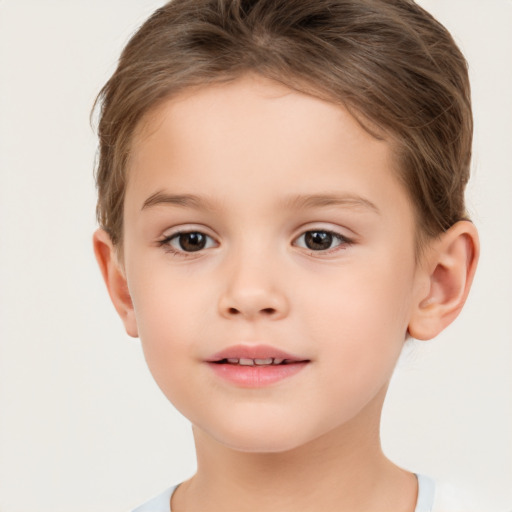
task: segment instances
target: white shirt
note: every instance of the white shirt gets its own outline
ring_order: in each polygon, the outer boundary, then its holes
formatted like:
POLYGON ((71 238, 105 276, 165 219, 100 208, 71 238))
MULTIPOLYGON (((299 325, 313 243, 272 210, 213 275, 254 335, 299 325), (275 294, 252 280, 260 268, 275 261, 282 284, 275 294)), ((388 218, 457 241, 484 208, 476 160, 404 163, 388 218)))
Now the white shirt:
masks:
MULTIPOLYGON (((415 512, 488 512, 483 509, 475 508, 475 504, 470 502, 466 497, 454 488, 448 485, 438 485, 431 479, 423 475, 417 475, 418 483, 418 495, 415 512)), ((170 506, 171 497, 173 493, 178 486, 173 486, 132 511, 133 512, 172 512, 170 506)))

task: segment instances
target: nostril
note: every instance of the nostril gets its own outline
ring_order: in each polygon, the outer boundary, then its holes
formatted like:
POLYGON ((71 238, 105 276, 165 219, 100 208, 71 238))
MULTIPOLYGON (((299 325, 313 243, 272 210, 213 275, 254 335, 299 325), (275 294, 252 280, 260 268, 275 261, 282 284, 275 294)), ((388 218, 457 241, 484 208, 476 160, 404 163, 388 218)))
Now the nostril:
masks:
MULTIPOLYGON (((270 307, 268 308, 264 308, 260 310, 261 313, 267 315, 272 315, 276 313, 276 309, 270 307)), ((227 312, 231 315, 236 315, 241 314, 241 312, 238 308, 230 307, 227 312)))

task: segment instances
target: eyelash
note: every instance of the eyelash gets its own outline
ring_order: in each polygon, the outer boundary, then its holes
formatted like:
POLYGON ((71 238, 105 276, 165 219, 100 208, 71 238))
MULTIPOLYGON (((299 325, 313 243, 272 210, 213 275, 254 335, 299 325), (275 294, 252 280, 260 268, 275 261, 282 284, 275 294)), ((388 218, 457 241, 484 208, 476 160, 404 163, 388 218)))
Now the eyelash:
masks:
POLYGON ((320 255, 324 256, 329 255, 340 250, 344 250, 345 249, 352 244, 352 240, 351 240, 344 236, 339 233, 330 230, 324 229, 311 229, 305 231, 298 237, 294 240, 295 244, 296 242, 304 237, 309 233, 314 233, 318 234, 320 233, 330 235, 331 239, 331 243, 336 242, 338 243, 335 246, 324 250, 314 250, 307 247, 301 247, 307 251, 308 251, 308 255, 320 255))
POLYGON ((187 251, 175 249, 171 244, 172 239, 179 239, 180 235, 195 234, 200 234, 208 238, 212 239, 213 238, 198 230, 185 230, 183 231, 179 231, 167 236, 161 240, 158 241, 158 245, 165 248, 165 251, 172 254, 176 256, 187 258, 189 257, 193 257, 196 252, 200 253, 202 249, 195 251, 187 251))
MULTIPOLYGON (((308 233, 321 233, 331 235, 334 242, 336 240, 338 244, 326 250, 313 250, 305 247, 303 248, 309 251, 308 255, 313 255, 317 254, 326 255, 330 254, 339 250, 343 250, 353 244, 353 241, 345 236, 333 231, 325 229, 312 229, 305 231, 294 240, 297 241, 303 237, 308 233)), ((200 231, 193 230, 179 231, 168 236, 158 241, 158 247, 164 247, 166 252, 174 255, 175 256, 186 258, 193 257, 195 253, 200 253, 205 248, 194 251, 190 251, 178 250, 171 245, 171 240, 178 239, 181 235, 194 234, 199 234, 213 240, 213 238, 200 231)))

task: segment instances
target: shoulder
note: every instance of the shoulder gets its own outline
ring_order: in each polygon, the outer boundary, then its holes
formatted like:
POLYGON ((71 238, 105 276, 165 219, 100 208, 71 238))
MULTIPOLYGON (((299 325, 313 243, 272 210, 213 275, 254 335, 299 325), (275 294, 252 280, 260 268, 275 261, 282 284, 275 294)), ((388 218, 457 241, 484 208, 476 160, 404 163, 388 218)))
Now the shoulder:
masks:
POLYGON ((443 482, 436 482, 435 494, 432 512, 492 512, 489 508, 489 503, 486 504, 484 499, 476 493, 465 488, 459 487, 443 482))
POLYGON ((171 512, 170 503, 171 497, 177 486, 172 486, 143 504, 132 510, 131 512, 171 512))
POLYGON ((490 500, 486 500, 482 497, 466 486, 458 486, 442 482, 437 482, 425 475, 417 474, 418 484, 418 497, 415 512, 494 512, 490 500))

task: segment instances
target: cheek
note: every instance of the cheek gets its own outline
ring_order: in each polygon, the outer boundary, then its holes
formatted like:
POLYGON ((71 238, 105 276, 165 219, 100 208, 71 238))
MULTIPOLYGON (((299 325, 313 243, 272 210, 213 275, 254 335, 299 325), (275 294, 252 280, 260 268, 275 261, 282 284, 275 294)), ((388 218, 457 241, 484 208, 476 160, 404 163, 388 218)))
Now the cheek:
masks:
POLYGON ((148 366, 155 379, 167 395, 172 384, 187 376, 184 361, 199 357, 201 346, 211 333, 207 327, 212 324, 208 317, 212 311, 211 305, 213 299, 208 287, 198 283, 194 284, 190 280, 168 275, 163 271, 152 274, 133 274, 132 297, 139 334, 148 366))
POLYGON ((318 286, 314 294, 310 292, 314 283, 295 294, 299 299, 306 298, 305 303, 300 307, 310 320, 313 329, 317 328, 327 332, 341 336, 345 339, 366 339, 368 343, 404 334, 407 326, 412 287, 412 266, 401 265, 394 261, 376 258, 376 261, 366 262, 362 260, 356 265, 352 265, 325 280, 322 286, 318 286))
POLYGON ((202 279, 192 278, 182 272, 172 272, 172 265, 167 265, 165 261, 149 261, 145 264, 134 267, 130 275, 130 288, 140 335, 143 342, 147 339, 169 343, 170 339, 177 343, 189 334, 188 330, 193 328, 195 334, 207 331, 206 313, 211 309, 212 300, 210 288, 202 279))
POLYGON ((409 318, 410 293, 411 279, 408 270, 394 264, 385 264, 385 260, 380 260, 380 265, 366 265, 359 271, 348 272, 332 280, 330 285, 325 287, 324 292, 309 296, 307 303, 301 307, 303 325, 302 330, 311 333, 320 356, 322 351, 331 356, 325 362, 337 368, 338 373, 333 369, 324 374, 333 376, 335 385, 338 381, 337 376, 350 375, 348 393, 354 392, 358 388, 364 387, 366 382, 371 386, 381 384, 390 377, 405 340, 409 318))

